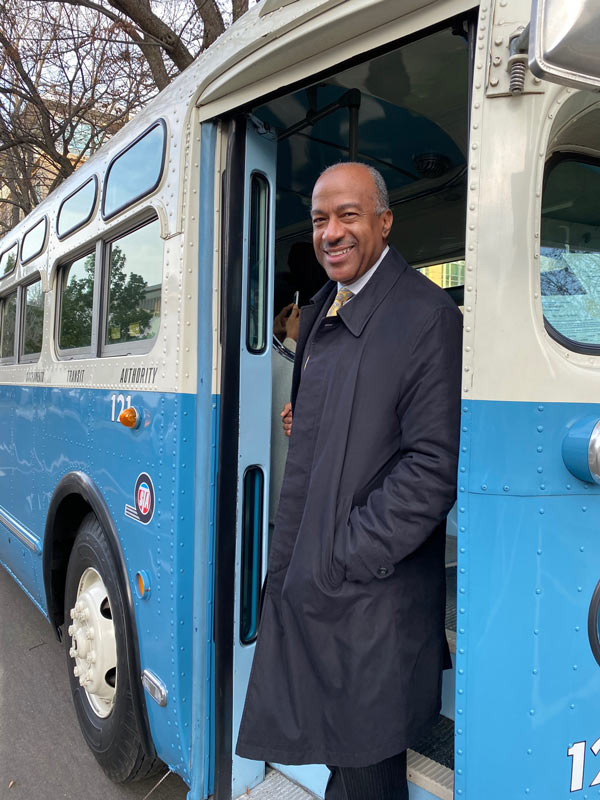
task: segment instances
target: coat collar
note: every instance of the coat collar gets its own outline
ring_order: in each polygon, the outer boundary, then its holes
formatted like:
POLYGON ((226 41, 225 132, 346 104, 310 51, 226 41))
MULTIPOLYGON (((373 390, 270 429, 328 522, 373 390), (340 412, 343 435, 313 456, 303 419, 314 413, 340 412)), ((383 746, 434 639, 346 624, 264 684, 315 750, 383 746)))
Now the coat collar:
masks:
MULTIPOLYGON (((368 283, 352 301, 340 309, 337 316, 355 337, 360 336, 370 317, 405 270, 409 268, 407 263, 397 251, 391 248, 368 283)), ((291 398, 294 405, 300 382, 305 347, 316 320, 333 301, 337 287, 335 282, 328 280, 325 284, 311 299, 308 304, 301 308, 299 333, 295 356, 292 383, 291 398)))
MULTIPOLYGON (((338 316, 354 336, 360 336, 365 326, 373 313, 403 272, 408 268, 408 264, 392 246, 367 284, 353 300, 339 310, 338 316)), ((311 299, 308 305, 301 308, 301 328, 298 345, 298 349, 302 350, 306 340, 314 323, 326 304, 331 304, 337 285, 334 281, 328 280, 325 284, 311 299)))
POLYGON ((355 337, 359 337, 371 316, 408 266, 404 260, 391 246, 389 251, 366 285, 354 299, 342 307, 338 312, 338 316, 355 337))

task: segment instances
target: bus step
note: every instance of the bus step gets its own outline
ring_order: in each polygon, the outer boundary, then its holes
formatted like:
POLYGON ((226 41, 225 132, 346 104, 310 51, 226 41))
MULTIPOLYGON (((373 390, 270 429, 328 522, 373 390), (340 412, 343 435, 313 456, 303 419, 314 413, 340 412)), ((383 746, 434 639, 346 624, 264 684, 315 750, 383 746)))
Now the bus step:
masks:
MULTIPOLYGON (((407 776, 409 781, 442 800, 453 800, 454 764, 454 721, 440 714, 439 720, 428 735, 421 740, 413 749, 408 750, 407 759, 407 776)), ((292 781, 272 767, 268 765, 265 780, 249 792, 245 793, 237 800, 318 800, 317 796, 292 781)))
POLYGON ((238 800, 316 800, 317 796, 295 783, 279 772, 271 767, 267 766, 267 773, 263 782, 250 791, 243 794, 238 800))
POLYGON ((408 778, 411 782, 443 800, 452 800, 453 794, 454 772, 454 721, 444 716, 440 716, 438 721, 427 737, 420 741, 417 746, 408 751, 407 766, 407 772, 408 778))
POLYGON ((456 564, 450 566, 446 566, 446 615, 445 622, 446 634, 451 652, 456 652, 456 628, 457 606, 456 594, 457 592, 457 569, 456 564))
POLYGON ((457 562, 457 536, 448 535, 446 536, 445 555, 445 561, 446 567, 455 566, 457 562))

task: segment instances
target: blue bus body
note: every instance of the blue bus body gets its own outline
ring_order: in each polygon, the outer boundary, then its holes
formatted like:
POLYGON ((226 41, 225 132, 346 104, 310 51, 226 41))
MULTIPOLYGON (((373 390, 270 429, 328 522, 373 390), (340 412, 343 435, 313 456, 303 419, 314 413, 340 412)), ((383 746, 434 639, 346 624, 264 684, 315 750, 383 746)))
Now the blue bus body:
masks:
MULTIPOLYGON (((0 243, 0 560, 62 638, 80 725, 97 756, 118 712, 135 722, 137 754, 151 773, 156 758, 187 781, 190 800, 231 800, 255 789, 260 800, 266 764, 236 757, 235 743, 253 656, 280 468, 287 448, 276 422, 294 356, 275 336, 274 320, 300 291, 304 303, 315 291, 308 214, 311 187, 323 166, 355 157, 383 170, 396 220, 391 239, 412 264, 448 290, 464 313, 462 420, 457 502, 447 525, 448 634, 454 665, 444 676, 442 718, 431 739, 408 753, 411 800, 593 797, 599 784, 600 604, 597 531, 600 520, 600 291, 600 226, 594 200, 600 187, 597 93, 552 85, 521 68, 528 59, 516 40, 530 19, 529 0, 499 0, 473 8, 468 0, 357 1, 267 0, 245 16, 0 243), (23 240, 44 219, 44 244, 35 256, 23 259, 23 240), (129 287, 144 283, 135 302, 115 307, 127 258, 129 287), (118 642, 95 652, 89 614, 118 642), (70 303, 85 321, 70 340, 64 320, 70 303), (80 545, 95 522, 101 531, 91 556, 80 545), (89 206, 71 226, 64 220, 77 197, 89 206), (110 184, 124 164, 131 180, 110 184), (160 260, 160 281, 146 265, 160 260), (88 726, 79 711, 89 698, 88 726), (98 701, 108 690, 109 711, 98 701), (102 693, 92 688, 101 671, 102 693)), ((326 767, 273 765, 277 771, 319 797, 325 792, 326 767)), ((137 777, 131 763, 119 779, 137 777)))

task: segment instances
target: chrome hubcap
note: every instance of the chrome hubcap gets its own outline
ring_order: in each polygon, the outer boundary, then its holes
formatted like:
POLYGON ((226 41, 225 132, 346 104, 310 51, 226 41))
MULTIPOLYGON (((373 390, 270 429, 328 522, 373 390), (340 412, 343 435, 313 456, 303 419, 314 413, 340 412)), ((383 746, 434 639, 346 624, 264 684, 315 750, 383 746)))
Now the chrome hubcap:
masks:
POLYGON ((71 639, 70 657, 75 661, 73 672, 86 692, 89 701, 94 711, 99 717, 106 718, 112 711, 115 699, 117 674, 117 660, 114 625, 111 608, 106 588, 100 574, 93 568, 87 568, 80 578, 75 605, 70 611, 72 623, 67 630, 71 639))

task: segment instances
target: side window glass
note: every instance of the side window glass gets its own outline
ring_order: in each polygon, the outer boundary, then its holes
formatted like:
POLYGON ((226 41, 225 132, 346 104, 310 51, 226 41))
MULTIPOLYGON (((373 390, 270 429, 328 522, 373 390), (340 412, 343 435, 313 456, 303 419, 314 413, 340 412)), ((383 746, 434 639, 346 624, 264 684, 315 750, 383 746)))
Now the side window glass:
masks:
POLYGON ((39 280, 34 283, 27 285, 24 289, 24 298, 23 339, 23 356, 40 355, 42 345, 43 323, 43 297, 41 281, 39 280))
POLYGON ((0 279, 13 271, 16 265, 17 260, 18 244, 16 243, 3 252, 0 256, 0 279))
POLYGON ((600 206, 598 202, 600 191, 600 163, 578 155, 566 156, 562 155, 549 161, 546 172, 542 202, 540 263, 541 298, 544 317, 551 331, 570 341, 562 343, 568 346, 600 347, 600 206))
POLYGON ((268 226, 269 186, 265 176, 254 173, 251 178, 250 197, 251 202, 250 213, 247 314, 247 346, 250 353, 259 353, 264 352, 266 345, 267 319, 267 268, 269 235, 268 226))
POLYGON ((108 250, 107 262, 109 266, 107 311, 104 342, 105 346, 152 339, 156 336, 160 324, 163 257, 163 245, 160 235, 160 224, 157 219, 150 223, 110 243, 108 250))
POLYGON ((58 343, 59 349, 64 350, 79 348, 91 348, 94 276, 95 264, 95 254, 91 253, 74 261, 63 270, 58 343))
POLYGON ((44 217, 24 235, 21 250, 21 262, 25 263, 41 253, 44 247, 46 237, 47 223, 47 218, 44 217))
POLYGON ((438 264, 422 268, 418 270, 437 285, 444 289, 462 311, 464 304, 464 284, 465 260, 458 260, 438 264))
POLYGON ((244 475, 243 490, 242 533, 242 550, 240 606, 240 639, 243 644, 248 644, 255 640, 257 635, 262 580, 261 567, 261 558, 263 535, 263 517, 264 473, 259 466, 251 466, 244 475))
POLYGON ((164 163, 165 135, 164 123, 159 122, 128 148, 114 159, 108 170, 104 186, 103 207, 103 215, 106 219, 154 190, 159 183, 164 163))
POLYGON ((5 360, 14 360, 15 340, 17 297, 17 293, 13 292, 5 297, 2 301, 0 307, 0 359, 5 360))
POLYGON ((59 209, 57 223, 57 236, 61 238, 81 227, 91 218, 96 199, 97 187, 97 179, 93 177, 71 195, 63 201, 59 209))

